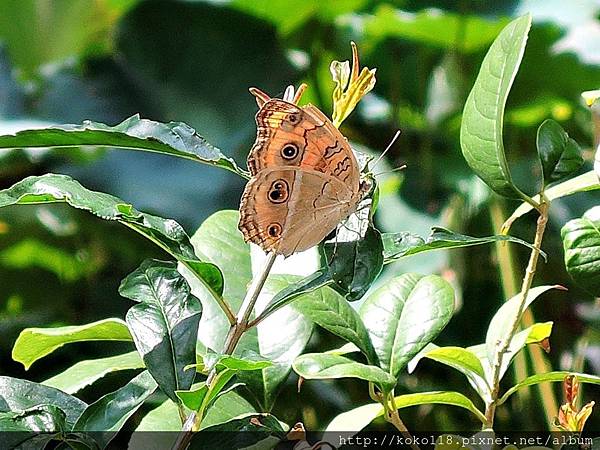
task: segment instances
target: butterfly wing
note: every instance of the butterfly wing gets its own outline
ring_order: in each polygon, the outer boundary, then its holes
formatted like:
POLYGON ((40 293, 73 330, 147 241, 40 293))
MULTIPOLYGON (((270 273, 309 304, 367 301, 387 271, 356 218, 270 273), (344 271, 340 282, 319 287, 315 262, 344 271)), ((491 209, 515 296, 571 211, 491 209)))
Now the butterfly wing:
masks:
POLYGON ((257 131, 257 138, 248 158, 248 166, 251 174, 255 175, 265 168, 293 166, 322 173, 339 180, 355 191, 359 191, 360 171, 355 157, 346 139, 324 114, 317 108, 311 105, 300 107, 279 99, 272 99, 265 103, 256 115, 257 131))
POLYGON ((320 172, 296 167, 263 168, 247 185, 241 200, 239 227, 245 239, 260 246, 266 251, 288 256, 295 252, 305 250, 318 244, 344 219, 355 209, 359 197, 344 183, 336 178, 320 172))

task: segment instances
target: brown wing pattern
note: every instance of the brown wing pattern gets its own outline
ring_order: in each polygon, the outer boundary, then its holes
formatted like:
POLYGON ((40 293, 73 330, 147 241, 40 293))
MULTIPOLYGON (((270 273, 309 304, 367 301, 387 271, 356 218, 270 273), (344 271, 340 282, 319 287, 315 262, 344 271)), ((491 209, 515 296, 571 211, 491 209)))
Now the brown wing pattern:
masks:
POLYGON ((265 103, 256 116, 257 130, 257 138, 248 158, 248 167, 253 176, 266 167, 295 166, 312 170, 326 174, 338 179, 358 192, 360 179, 357 162, 347 141, 339 131, 323 113, 311 104, 301 108, 279 99, 272 99, 265 103))
POLYGON ((295 252, 305 250, 318 244, 333 230, 338 223, 354 211, 359 197, 352 192, 347 185, 335 178, 316 171, 294 167, 262 169, 246 186, 242 199, 240 210, 241 214, 239 227, 243 234, 245 240, 259 245, 266 251, 271 251, 288 256, 295 252))

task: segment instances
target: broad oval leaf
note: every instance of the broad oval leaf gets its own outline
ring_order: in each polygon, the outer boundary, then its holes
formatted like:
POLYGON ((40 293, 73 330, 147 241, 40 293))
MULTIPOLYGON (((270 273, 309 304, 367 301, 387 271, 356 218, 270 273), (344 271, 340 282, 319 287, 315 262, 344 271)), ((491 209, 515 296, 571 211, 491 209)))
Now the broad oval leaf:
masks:
POLYGON ((584 163, 579 146, 563 129, 557 122, 551 119, 547 119, 538 128, 536 145, 537 144, 538 155, 541 162, 544 181, 544 186, 554 181, 558 181, 579 169, 584 163))
POLYGON ((522 58, 532 17, 528 14, 512 21, 505 27, 492 44, 484 59, 475 83, 467 99, 463 113, 460 136, 461 149, 464 157, 471 168, 490 188, 499 194, 506 197, 527 199, 527 196, 514 185, 507 162, 502 137, 504 108, 512 85, 522 58))
POLYGON ((73 394, 86 387, 110 373, 123 370, 128 370, 144 368, 144 362, 137 351, 131 352, 114 356, 89 360, 79 361, 64 371, 42 382, 42 384, 59 389, 69 394, 73 394))
POLYGON ((20 333, 14 345, 12 352, 12 357, 15 361, 20 362, 28 369, 36 360, 44 357, 66 344, 77 342, 106 340, 111 341, 131 341, 132 337, 126 323, 120 319, 110 318, 83 325, 48 328, 27 328, 20 333))
POLYGON ((158 387, 157 383, 148 371, 143 371, 124 386, 117 390, 105 395, 87 407, 73 427, 73 431, 94 432, 94 438, 103 449, 110 442, 128 419, 158 387))
MULTIPOLYGON (((505 340, 509 333, 512 324, 517 314, 521 300, 521 295, 520 293, 505 302, 498 310, 491 320, 486 335, 486 352, 489 363, 493 364, 496 351, 499 344, 505 340)), ((565 289, 555 284, 554 286, 540 286, 531 288, 528 293, 523 310, 524 311, 543 293, 551 289, 565 289)))
POLYGON ((70 428, 78 419, 88 405, 84 402, 73 396, 65 393, 57 389, 33 382, 25 380, 4 376, 0 376, 0 412, 21 411, 41 405, 47 404, 51 404, 59 408, 65 412, 66 416, 66 421, 70 428))
POLYGON ((71 125, 55 126, 43 129, 24 130, 12 135, 0 136, 0 149, 27 148, 58 148, 88 146, 103 147, 114 147, 160 153, 183 158, 224 168, 245 178, 249 176, 238 167, 232 159, 225 156, 215 147, 209 143, 187 124, 180 122, 162 123, 142 118, 137 114, 114 126, 109 126, 99 122, 86 121, 81 125, 71 125))
POLYGON ((410 273, 392 279, 370 295, 361 307, 359 313, 369 333, 372 343, 379 358, 380 367, 396 377, 416 354, 439 334, 451 318, 454 306, 454 291, 448 282, 435 275, 426 276, 410 273))
POLYGON ((142 265, 123 280, 119 290, 120 294, 139 303, 130 308, 126 316, 126 321, 133 336, 136 347, 141 355, 147 368, 162 389, 172 400, 177 401, 176 390, 185 390, 191 387, 195 375, 194 371, 184 371, 185 366, 195 363, 197 333, 202 309, 200 301, 191 294, 189 285, 177 270, 176 263, 151 260, 145 260, 142 265))
POLYGON ((381 386, 384 391, 388 392, 393 388, 396 383, 396 378, 378 367, 359 363, 343 356, 324 353, 309 353, 300 356, 294 361, 293 366, 294 370, 301 376, 306 379, 325 379, 348 378, 356 378, 375 383, 381 386))
POLYGON ((0 207, 18 205, 64 202, 75 208, 85 210, 105 220, 115 220, 134 230, 160 247, 189 268, 208 288, 211 294, 219 300, 223 285, 222 275, 217 267, 199 260, 196 255, 188 237, 181 225, 171 219, 166 219, 137 211, 133 206, 116 197, 105 193, 88 190, 78 182, 65 175, 48 174, 40 176, 30 176, 16 183, 9 188, 0 191, 0 207))
POLYGON ((561 230, 561 236, 563 241, 565 265, 568 272, 577 284, 596 296, 600 296, 600 206, 596 206, 587 211, 581 218, 571 220, 565 224, 561 230))

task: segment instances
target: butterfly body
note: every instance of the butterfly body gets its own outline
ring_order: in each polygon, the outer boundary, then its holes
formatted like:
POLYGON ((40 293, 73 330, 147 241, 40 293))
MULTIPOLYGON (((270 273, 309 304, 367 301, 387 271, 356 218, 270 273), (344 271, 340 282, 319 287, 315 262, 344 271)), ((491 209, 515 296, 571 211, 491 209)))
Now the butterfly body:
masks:
POLYGON ((246 186, 241 202, 239 227, 246 241, 256 243, 266 251, 288 256, 295 252, 305 250, 318 244, 343 220, 356 210, 358 204, 369 188, 365 182, 361 182, 358 163, 346 139, 321 111, 312 105, 300 106, 278 99, 270 99, 263 104, 256 116, 257 130, 257 139, 249 154, 248 165, 252 178, 246 186))

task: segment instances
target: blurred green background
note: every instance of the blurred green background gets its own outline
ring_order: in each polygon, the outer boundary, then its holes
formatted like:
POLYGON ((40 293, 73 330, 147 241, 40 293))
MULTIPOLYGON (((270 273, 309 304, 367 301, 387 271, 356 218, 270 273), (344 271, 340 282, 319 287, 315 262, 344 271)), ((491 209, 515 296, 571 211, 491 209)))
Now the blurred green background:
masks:
MULTIPOLYGON (((517 182, 527 193, 535 193, 535 129, 546 117, 556 119, 585 150, 585 171, 591 168, 593 135, 589 112, 579 93, 600 87, 600 1, 563 2, 558 0, 472 1, 280 0, 184 1, 89 0, 1 0, 0 5, 0 134, 13 133, 21 129, 90 120, 115 124, 136 113, 156 121, 184 121, 242 165, 254 138, 256 105, 247 88, 256 86, 276 97, 290 84, 309 83, 305 98, 331 115, 330 61, 350 59, 350 40, 358 44, 362 64, 377 69, 377 85, 341 128, 356 148, 380 153, 398 128, 403 133, 387 157, 388 169, 407 163, 406 171, 381 177, 382 201, 376 220, 382 231, 413 231, 425 236, 434 224, 477 236, 493 234, 517 205, 498 200, 475 178, 461 156, 458 137, 462 107, 487 48, 509 19, 531 11, 534 21, 522 65, 510 95, 505 122, 505 144, 517 182)), ((106 345, 74 344, 37 363, 28 373, 10 359, 11 346, 24 327, 81 324, 111 316, 121 317, 130 305, 116 293, 120 280, 146 257, 167 258, 135 233, 59 204, 54 206, 4 208, 0 212, 0 373, 41 381, 85 357, 106 355, 106 345)), ((70 174, 87 187, 115 194, 144 211, 178 220, 191 235, 205 218, 219 209, 237 208, 244 181, 229 172, 174 158, 121 150, 83 149, 76 151, 13 151, 0 153, 0 189, 30 175, 52 172, 70 174)), ((551 257, 539 270, 537 284, 564 284, 570 292, 550 294, 533 309, 537 319, 556 322, 548 358, 552 368, 600 373, 600 310, 591 297, 573 285, 563 267, 559 227, 599 202, 596 194, 582 194, 553 203, 551 224, 543 248, 551 257)), ((460 303, 457 315, 438 339, 439 344, 467 346, 483 341, 488 321, 505 296, 495 247, 479 247, 409 258, 386 268, 384 277, 408 271, 443 274, 456 287, 460 303)), ((278 417, 291 424, 301 419, 309 429, 321 428, 336 414, 369 400, 363 382, 306 382, 298 395, 293 374, 273 410, 278 417)), ((429 406, 403 412, 403 418, 410 430, 462 430, 477 426, 463 411, 429 406)), ((398 392, 444 389, 471 392, 464 378, 424 360, 415 374, 404 377, 398 392)), ((499 428, 531 429, 545 424, 534 390, 529 404, 524 396, 498 411, 499 428)), ((334 348, 336 337, 319 330, 310 341, 310 350, 334 348)), ((533 219, 525 217, 511 231, 523 239, 532 240, 533 219)), ((522 275, 527 255, 522 248, 510 247, 517 278, 522 275)), ((119 384, 119 374, 102 381, 106 390, 119 384)), ((598 388, 586 388, 584 398, 598 396, 598 388)), ((588 424, 589 429, 600 429, 598 414, 588 424)))

